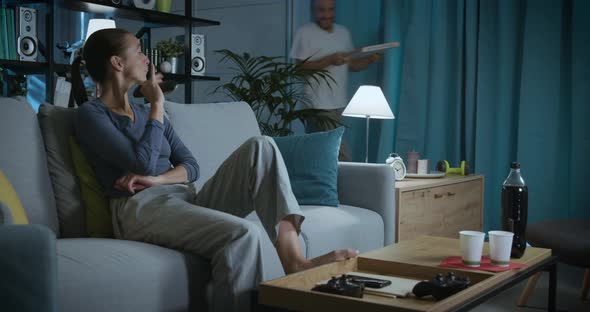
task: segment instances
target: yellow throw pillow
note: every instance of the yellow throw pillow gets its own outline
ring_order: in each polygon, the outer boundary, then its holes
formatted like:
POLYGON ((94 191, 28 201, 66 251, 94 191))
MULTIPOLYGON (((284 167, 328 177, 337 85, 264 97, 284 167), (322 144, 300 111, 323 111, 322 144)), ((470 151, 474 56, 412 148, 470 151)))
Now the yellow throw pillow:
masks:
POLYGON ((93 169, 90 165, 74 138, 70 136, 69 140, 75 172, 80 182, 81 194, 82 201, 85 207, 87 234, 91 237, 113 237, 113 230, 109 202, 107 198, 104 194, 104 189, 100 184, 93 169))
POLYGON ((14 224, 29 224, 28 218, 20 200, 12 185, 2 171, 0 169, 0 201, 4 203, 8 208, 11 213, 12 219, 14 224))

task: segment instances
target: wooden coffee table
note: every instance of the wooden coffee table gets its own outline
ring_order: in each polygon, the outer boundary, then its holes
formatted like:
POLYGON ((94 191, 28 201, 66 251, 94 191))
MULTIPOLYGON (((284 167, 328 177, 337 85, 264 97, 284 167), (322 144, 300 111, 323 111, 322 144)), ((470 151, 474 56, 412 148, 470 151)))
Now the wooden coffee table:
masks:
MULTIPOLYGON (((333 263, 273 280, 261 283, 259 288, 258 303, 265 306, 301 311, 467 311, 538 272, 545 270, 550 272, 548 302, 548 311, 555 311, 556 277, 556 257, 551 255, 551 249, 527 248, 524 256, 520 259, 512 259, 512 261, 527 264, 525 268, 511 270, 499 273, 445 268, 437 267, 442 260, 450 256, 459 256, 459 239, 424 236, 413 240, 405 241, 360 255, 359 257, 342 262, 333 263), (452 296, 440 301, 432 299, 419 299, 412 297, 395 299, 366 294, 361 298, 355 298, 310 291, 317 283, 350 271, 355 271, 424 280, 432 278, 436 273, 461 272, 457 274, 469 276, 472 286, 452 296)), ((489 255, 489 248, 487 242, 484 247, 484 255, 489 255)))

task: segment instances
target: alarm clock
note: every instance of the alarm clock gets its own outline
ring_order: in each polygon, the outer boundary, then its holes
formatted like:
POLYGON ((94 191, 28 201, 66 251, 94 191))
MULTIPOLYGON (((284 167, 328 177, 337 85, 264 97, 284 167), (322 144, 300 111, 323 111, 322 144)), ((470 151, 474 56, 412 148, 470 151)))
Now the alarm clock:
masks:
POLYGON ((394 170, 395 180, 399 181, 404 179, 406 175, 406 167, 401 157, 396 153, 391 153, 387 159, 386 160, 386 164, 389 164, 394 170))

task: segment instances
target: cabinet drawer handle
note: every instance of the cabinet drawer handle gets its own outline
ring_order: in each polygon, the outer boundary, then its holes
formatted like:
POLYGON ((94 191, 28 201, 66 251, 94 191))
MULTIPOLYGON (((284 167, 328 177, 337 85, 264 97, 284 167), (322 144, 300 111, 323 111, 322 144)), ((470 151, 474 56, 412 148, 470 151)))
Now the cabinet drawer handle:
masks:
POLYGON ((457 194, 454 192, 447 192, 448 197, 449 196, 453 196, 457 194))
POLYGON ((434 198, 436 199, 441 198, 445 195, 443 194, 434 194, 434 198))

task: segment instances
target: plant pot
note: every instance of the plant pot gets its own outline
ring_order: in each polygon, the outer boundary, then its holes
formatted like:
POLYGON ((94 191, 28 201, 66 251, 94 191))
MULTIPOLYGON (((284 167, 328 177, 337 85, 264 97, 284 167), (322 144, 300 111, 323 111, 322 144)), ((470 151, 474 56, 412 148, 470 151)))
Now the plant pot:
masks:
POLYGON ((158 11, 162 12, 169 13, 171 9, 172 0, 157 0, 156 3, 156 7, 158 11))

